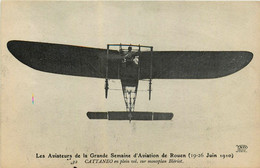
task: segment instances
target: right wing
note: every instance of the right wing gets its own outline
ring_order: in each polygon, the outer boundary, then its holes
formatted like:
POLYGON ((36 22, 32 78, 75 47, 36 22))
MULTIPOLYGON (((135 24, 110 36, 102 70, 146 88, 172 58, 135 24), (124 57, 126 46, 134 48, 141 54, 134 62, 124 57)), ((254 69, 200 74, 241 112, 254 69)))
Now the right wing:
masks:
POLYGON ((154 51, 152 59, 152 68, 151 66, 151 52, 145 52, 141 53, 139 60, 140 64, 140 79, 150 79, 150 70, 152 69, 152 78, 155 79, 205 79, 222 77, 236 72, 240 70, 250 63, 254 55, 250 52, 244 51, 154 51))

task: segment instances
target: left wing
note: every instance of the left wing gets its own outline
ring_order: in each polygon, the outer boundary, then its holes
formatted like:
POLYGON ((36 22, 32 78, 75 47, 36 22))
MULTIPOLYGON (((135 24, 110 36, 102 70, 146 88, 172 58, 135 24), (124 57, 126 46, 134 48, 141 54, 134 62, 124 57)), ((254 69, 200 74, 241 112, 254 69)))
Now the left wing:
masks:
MULTIPOLYGON (((7 44, 8 49, 17 59, 26 65, 37 70, 54 73, 68 75, 80 76, 101 78, 105 78, 106 74, 106 69, 107 61, 106 57, 107 51, 106 49, 93 48, 77 46, 58 44, 44 43, 40 42, 18 41, 9 41, 7 44)), ((121 58, 117 50, 109 50, 108 71, 108 78, 113 79, 118 79, 118 62, 121 58)))

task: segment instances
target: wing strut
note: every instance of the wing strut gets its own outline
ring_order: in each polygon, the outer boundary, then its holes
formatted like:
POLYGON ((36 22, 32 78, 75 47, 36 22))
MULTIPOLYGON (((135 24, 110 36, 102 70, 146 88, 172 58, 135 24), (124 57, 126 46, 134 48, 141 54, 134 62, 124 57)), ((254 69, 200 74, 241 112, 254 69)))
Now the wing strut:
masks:
POLYGON ((152 80, 150 78, 149 83, 149 100, 151 100, 151 90, 152 92, 151 88, 152 82, 151 83, 152 80))
POLYGON ((152 88, 151 90, 152 80, 152 71, 153 57, 153 47, 151 47, 151 53, 150 66, 150 73, 149 86, 149 100, 151 100, 151 94, 152 88))
POLYGON ((107 54, 106 67, 106 73, 105 86, 105 98, 109 97, 108 96, 108 91, 109 87, 108 80, 108 63, 109 49, 109 45, 107 45, 107 54))

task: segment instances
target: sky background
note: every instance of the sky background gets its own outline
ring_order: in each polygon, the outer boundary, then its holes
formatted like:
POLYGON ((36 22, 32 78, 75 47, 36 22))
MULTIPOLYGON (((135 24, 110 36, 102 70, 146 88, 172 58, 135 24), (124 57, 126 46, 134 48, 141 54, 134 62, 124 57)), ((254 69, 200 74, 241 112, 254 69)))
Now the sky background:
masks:
MULTIPOLYGON (((1 27, 1 141, 2 163, 3 167, 55 167, 59 166, 70 167, 66 160, 35 159, 35 153, 59 153, 63 154, 86 153, 133 153, 137 152, 148 153, 199 153, 203 152, 228 153, 233 153, 237 150, 236 145, 245 144, 249 146, 248 153, 244 154, 237 154, 233 160, 187 160, 182 166, 225 166, 240 166, 259 165, 258 157, 259 153, 259 102, 260 98, 259 89, 260 80, 259 69, 260 16, 259 3, 229 2, 107 2, 29 2, 2 2, 1 27), (174 117, 172 121, 145 122, 141 121, 123 121, 89 120, 85 114, 89 111, 121 111, 126 109, 121 91, 109 91, 109 99, 104 99, 104 79, 100 79, 59 75, 34 70, 15 59, 7 49, 5 44, 10 40, 22 40, 105 48, 107 43, 126 43, 148 45, 153 46, 155 51, 249 51, 254 53, 254 57, 251 63, 239 72, 224 78, 199 80, 153 80, 152 89, 152 100, 148 101, 148 92, 138 92, 136 107, 137 111, 174 112, 174 117), (32 104, 32 94, 36 103, 32 104)), ((120 81, 110 80, 110 88, 121 89, 120 81)), ((149 88, 148 82, 141 81, 139 86, 141 90, 149 88)))

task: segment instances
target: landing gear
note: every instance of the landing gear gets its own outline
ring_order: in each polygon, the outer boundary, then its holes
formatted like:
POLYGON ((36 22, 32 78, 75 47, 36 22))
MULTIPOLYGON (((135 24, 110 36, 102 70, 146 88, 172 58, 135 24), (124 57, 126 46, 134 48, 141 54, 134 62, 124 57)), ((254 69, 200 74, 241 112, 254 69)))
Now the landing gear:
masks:
POLYGON ((150 78, 149 83, 149 100, 151 100, 151 94, 152 88, 151 90, 152 81, 151 83, 152 80, 150 78))
POLYGON ((105 82, 105 97, 107 100, 108 94, 109 84, 108 83, 108 79, 106 79, 105 82))

